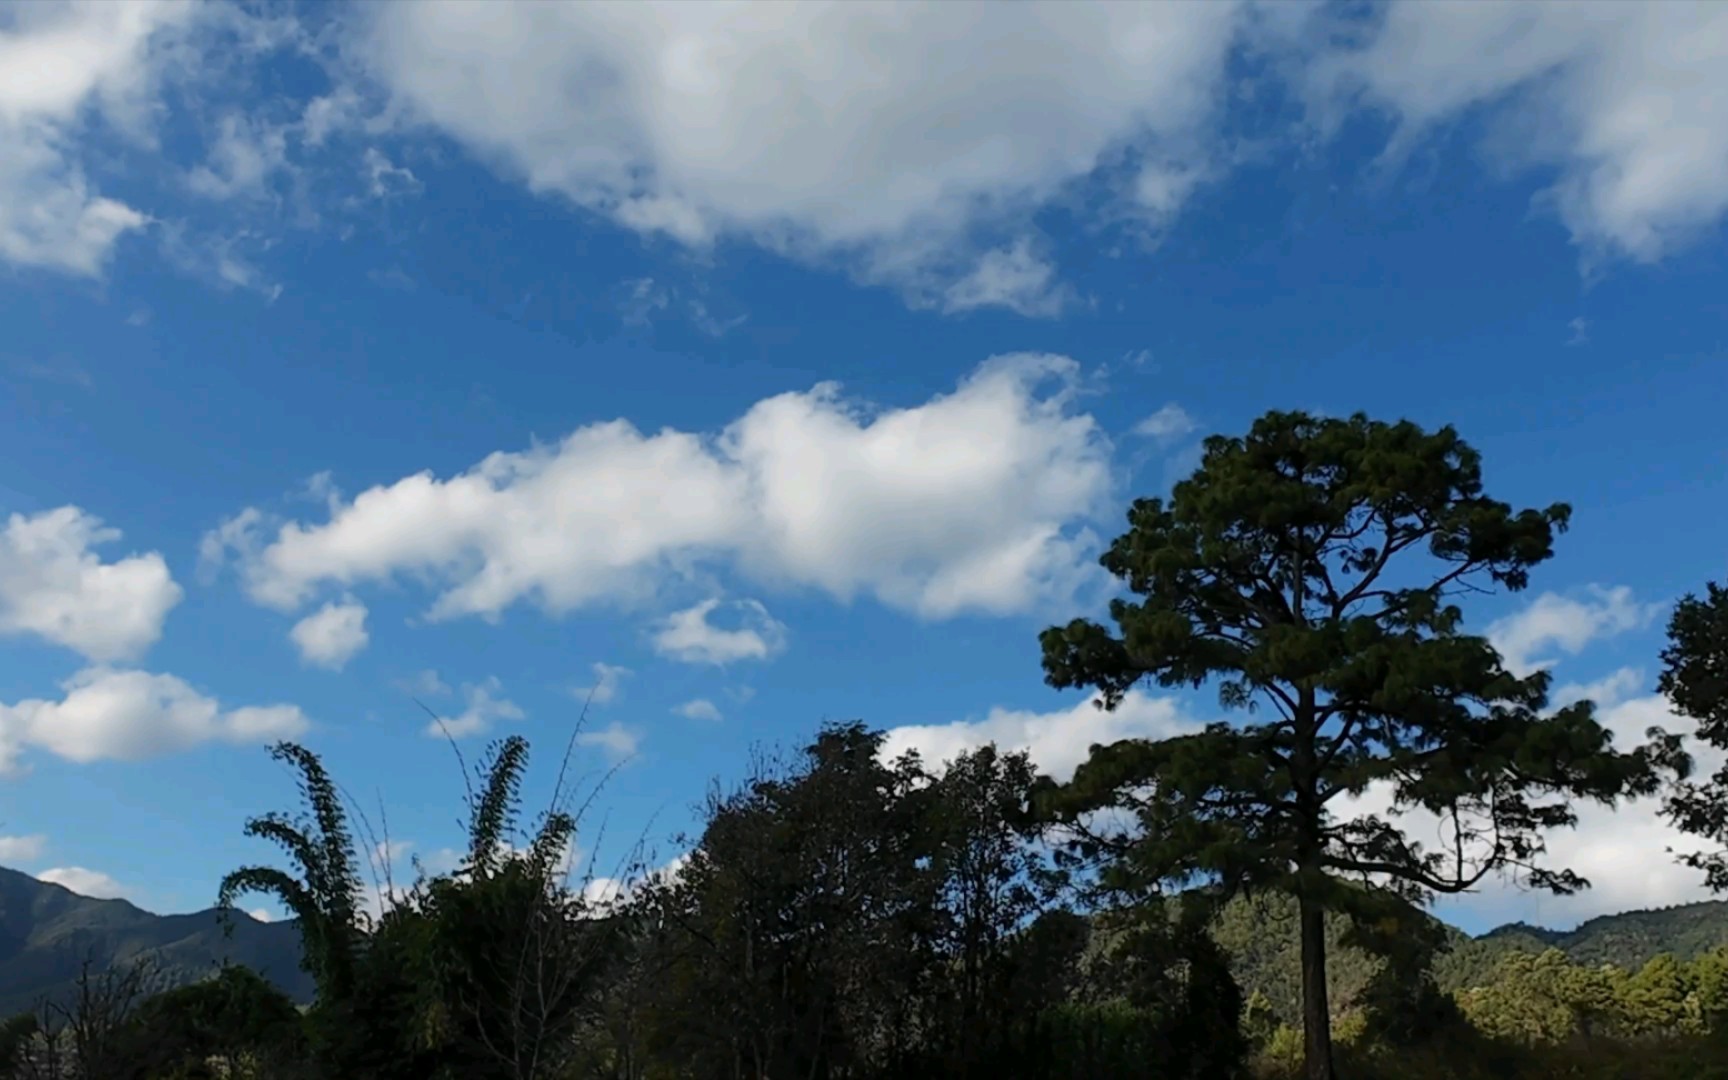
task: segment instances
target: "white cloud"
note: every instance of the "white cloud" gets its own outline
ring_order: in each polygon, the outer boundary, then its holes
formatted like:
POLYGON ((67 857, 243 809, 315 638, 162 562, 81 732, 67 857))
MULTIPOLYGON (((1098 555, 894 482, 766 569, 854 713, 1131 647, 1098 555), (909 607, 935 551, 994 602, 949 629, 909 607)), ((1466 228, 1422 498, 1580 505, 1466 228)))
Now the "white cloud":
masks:
POLYGON ((660 654, 683 662, 721 665, 742 660, 764 660, 785 648, 786 628, 770 615, 762 604, 751 599, 732 602, 726 607, 740 616, 741 624, 737 629, 723 629, 712 624, 708 619, 723 602, 717 597, 671 615, 662 623, 653 640, 654 649, 660 654))
POLYGON ((206 531, 200 538, 197 571, 200 582, 207 584, 213 582, 218 574, 229 562, 231 557, 243 560, 255 557, 261 541, 260 534, 265 524, 264 514, 255 508, 248 507, 223 520, 214 528, 206 531))
POLYGON ((1023 238, 1010 245, 985 252, 970 272, 948 286, 943 295, 943 310, 949 314, 989 307, 1001 307, 1027 317, 1053 317, 1059 315, 1074 299, 1073 292, 1058 282, 1054 264, 1036 253, 1029 240, 1023 238))
POLYGON ((38 880, 61 886, 77 894, 98 899, 120 899, 126 890, 112 877, 104 873, 77 866, 48 868, 36 874, 38 880))
POLYGON ((621 287, 620 316, 626 326, 644 326, 650 323, 655 313, 666 309, 670 302, 668 290, 648 276, 623 282, 621 287))
MULTIPOLYGON (((1243 146, 1290 142, 1285 132, 1230 113, 1233 101, 1293 90, 1324 135, 1366 112, 1388 114, 1397 126, 1386 160, 1395 163, 1455 123, 1485 119, 1481 158, 1500 174, 1531 170, 1547 185, 1541 199, 1589 255, 1654 260, 1715 230, 1728 210, 1728 14, 1718 5, 1626 2, 1327 5, 1241 0, 1178 4, 693 4, 678 2, 481 5, 446 2, 371 5, 329 27, 299 27, 294 16, 170 0, 50 0, 13 7, 0 43, 0 262, 98 275, 120 236, 162 221, 99 190, 83 162, 114 157, 87 144, 115 135, 128 150, 169 158, 153 130, 175 100, 164 85, 254 72, 262 54, 291 43, 328 60, 338 85, 283 112, 279 97, 219 116, 193 160, 162 160, 198 193, 220 198, 267 193, 277 173, 305 167, 310 154, 378 197, 420 185, 400 157, 401 136, 442 133, 503 174, 621 225, 701 248, 732 238, 902 290, 913 303, 955 311, 994 305, 1032 316, 1054 314, 1073 298, 1033 229, 1039 212, 1057 207, 1081 226, 1161 230, 1245 155, 1243 146), (1270 61, 1245 85, 1232 68, 1243 45, 1270 61)), ((204 272, 270 292, 270 275, 234 255, 205 258, 204 272)), ((691 307, 698 327, 728 325, 691 307)))
POLYGON ((959 309, 991 303, 1045 315, 1063 293, 1045 263, 1022 247, 1031 215, 1090 181, 1096 218, 1163 227, 1243 153, 1228 133, 1229 63, 1241 43, 1273 60, 1261 82, 1287 80, 1326 136, 1364 112, 1388 113, 1398 126, 1386 158, 1394 164, 1451 124, 1484 116, 1483 159, 1501 175, 1532 168, 1551 181, 1541 198, 1587 252, 1652 260, 1710 233, 1728 211, 1728 16, 1720 5, 1627 2, 1340 5, 1260 3, 1201 4, 797 5, 593 4, 486 9, 443 3, 377 6, 357 55, 399 108, 542 193, 557 194, 623 224, 699 246, 740 235, 799 259, 844 258, 862 279, 900 286, 916 301, 959 309))
POLYGON ((119 236, 145 226, 147 215, 94 189, 77 158, 76 147, 92 113, 100 113, 110 125, 137 137, 140 118, 150 97, 161 44, 199 16, 198 5, 158 2, 122 4, 73 0, 12 6, 0 31, 0 261, 91 277, 100 274, 119 236))
POLYGON ((1194 432, 1198 426, 1191 416, 1178 404, 1168 403, 1138 423, 1133 430, 1135 434, 1163 441, 1179 439, 1194 432))
POLYGON ((445 696, 451 693, 451 689, 439 676, 435 670, 425 669, 410 678, 396 682, 397 687, 412 695, 432 697, 445 696))
POLYGON ((748 316, 744 314, 723 318, 712 312, 705 301, 698 299, 691 299, 687 304, 690 321, 698 331, 709 337, 719 339, 748 320, 748 316))
POLYGON ((1151 696, 1132 689, 1114 711, 1098 710, 1092 697, 1066 709, 1043 713, 993 707, 983 719, 938 725, 912 725, 887 730, 882 755, 889 760, 913 749, 930 765, 946 764, 959 754, 991 742, 1004 751, 1026 751, 1037 769, 1061 781, 1068 780, 1078 765, 1087 759, 1092 745, 1106 745, 1128 738, 1162 739, 1198 730, 1201 724, 1187 717, 1173 698, 1151 696))
POLYGON ((46 847, 46 837, 40 834, 18 836, 0 835, 0 863, 11 864, 37 861, 46 847))
POLYGON ((375 845, 372 855, 374 865, 380 867, 393 867, 409 854, 414 846, 413 841, 401 840, 382 840, 375 845))
POLYGON ((282 125, 272 125, 236 112, 229 112, 219 121, 216 136, 208 151, 208 160, 188 173, 187 184, 194 192, 207 198, 222 199, 263 196, 273 175, 287 167, 287 128, 282 125))
POLYGON ((522 720, 526 714, 515 703, 501 696, 502 684, 496 677, 490 677, 480 683, 463 685, 461 689, 465 700, 465 709, 455 717, 442 717, 427 724, 425 731, 428 736, 459 738, 482 734, 489 730, 495 720, 522 720))
POLYGON ((265 544, 247 514, 207 546, 238 550, 249 593, 260 602, 292 611, 322 587, 413 576, 442 587, 429 616, 497 615, 516 602, 530 599, 554 614, 596 602, 644 599, 667 575, 686 573, 696 561, 728 560, 757 581, 817 588, 844 601, 866 592, 892 607, 936 619, 965 612, 1010 613, 1070 599, 1077 588, 1099 579, 1086 522, 1102 509, 1111 490, 1110 445, 1092 418, 1073 409, 1078 366, 1064 357, 1021 354, 990 359, 949 394, 910 408, 870 410, 829 384, 760 401, 713 439, 668 429, 647 437, 622 420, 580 427, 555 445, 493 454, 467 472, 443 481, 426 472, 361 492, 320 524, 287 523, 265 544))
POLYGON ((686 702, 674 708, 675 713, 686 718, 705 721, 718 722, 723 719, 723 715, 715 704, 711 700, 704 698, 698 698, 686 702))
POLYGON ((1336 126, 1350 109, 1361 106, 1388 111, 1400 125, 1389 152, 1396 158, 1442 126, 1485 111, 1488 131, 1482 146, 1489 163, 1507 172, 1538 167, 1554 178, 1543 200, 1590 255, 1613 253, 1648 262, 1710 233, 1728 210, 1728 8, 1718 4, 1655 4, 1634 1, 1581 4, 1393 4, 1384 9, 1373 34, 1352 36, 1363 43, 1310 58, 1300 78, 1322 124, 1336 126))
POLYGON ((614 701, 620 693, 623 679, 631 675, 632 671, 625 667, 596 661, 592 666, 594 681, 591 685, 574 689, 572 693, 577 697, 595 706, 604 706, 614 701))
POLYGON ((643 884, 652 881, 668 884, 675 884, 692 858, 689 852, 678 855, 661 866, 648 870, 640 875, 627 878, 607 876, 594 876, 583 882, 581 897, 590 905, 603 911, 631 898, 643 884))
POLYGON ((224 710, 217 700, 200 693, 175 676, 94 666, 79 672, 61 684, 66 696, 57 701, 29 699, 10 705, 0 703, 0 772, 14 765, 19 750, 34 746, 79 764, 100 760, 140 760, 181 750, 206 742, 254 743, 300 735, 309 725, 298 707, 285 705, 253 706, 224 710))
POLYGON ((375 198, 383 199, 413 193, 421 189, 422 184, 410 168, 394 164, 384 152, 375 147, 368 147, 363 156, 363 171, 369 193, 375 198))
MULTIPOLYGON (((624 224, 699 245, 734 234, 807 259, 847 255, 865 278, 922 290, 933 269, 965 276, 976 262, 946 266, 979 230, 1043 204, 1132 145, 1151 158, 1182 155, 1213 122, 1241 5, 1221 2, 1188 5, 1062 4, 783 5, 654 3, 477 7, 461 4, 377 5, 360 55, 401 107, 542 193, 555 193, 624 224)), ((1029 304, 1037 289, 997 293, 1029 304)))
POLYGON ((327 603, 316 612, 297 622, 290 631, 290 638, 297 647, 304 662, 338 671, 369 643, 369 635, 365 627, 367 609, 364 604, 350 599, 339 603, 327 603))
POLYGON ((1608 588, 1593 585, 1584 591, 1583 597, 1569 597, 1550 592, 1542 594, 1517 613, 1496 620, 1487 628, 1487 636, 1502 655, 1507 669, 1520 675, 1551 666, 1556 660, 1537 655, 1554 649, 1575 656, 1593 641, 1644 627, 1660 612, 1657 606, 1636 603, 1630 588, 1623 586, 1608 588))
POLYGON ((272 913, 266 909, 262 908, 253 908, 245 913, 258 922, 269 923, 274 921, 274 917, 272 913))
POLYGON ((135 659, 159 638, 168 612, 182 599, 183 591, 173 580, 161 555, 153 552, 105 563, 90 548, 117 541, 122 534, 76 507, 68 506, 28 516, 12 514, 0 536, 0 634, 29 633, 75 650, 95 661, 135 659))
POLYGON ((603 728, 579 731, 575 738, 577 745, 598 747, 615 760, 632 756, 637 752, 641 739, 640 733, 615 721, 603 728))

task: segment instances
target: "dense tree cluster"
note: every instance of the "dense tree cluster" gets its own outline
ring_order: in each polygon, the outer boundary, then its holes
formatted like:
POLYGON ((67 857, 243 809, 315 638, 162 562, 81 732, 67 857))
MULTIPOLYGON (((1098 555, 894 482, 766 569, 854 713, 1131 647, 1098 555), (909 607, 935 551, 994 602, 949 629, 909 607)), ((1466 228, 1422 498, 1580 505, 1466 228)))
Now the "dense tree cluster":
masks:
MULTIPOLYGON (((351 808, 314 753, 289 743, 273 751, 299 778, 303 814, 263 814, 245 830, 280 847, 291 867, 245 866, 221 883, 225 911, 247 892, 273 894, 297 919, 317 998, 302 1011, 244 968, 154 997, 136 968, 86 973, 77 996, 0 1027, 0 1069, 17 1078, 340 1080, 887 1080, 898 1076, 1222 1080, 1237 1076, 1705 1076, 1728 1059, 1728 948, 1605 966, 1534 948, 1470 953, 1421 906, 1498 874, 1562 894, 1589 883, 1545 859, 1544 834, 1574 823, 1576 803, 1661 794, 1669 817, 1707 846, 1680 856, 1724 888, 1728 772, 1692 780, 1684 735, 1652 729, 1643 745, 1617 747, 1588 700, 1551 706, 1546 673, 1514 674, 1487 639, 1464 631, 1461 593, 1521 590, 1570 520, 1565 505, 1519 511, 1484 494, 1478 455, 1451 430, 1273 412, 1242 438, 1210 438, 1198 470, 1166 499, 1140 500, 1102 562, 1125 586, 1106 626, 1080 619, 1042 635, 1047 681, 1097 691, 1100 708, 1115 708, 1139 681, 1213 690, 1239 717, 1160 741, 1129 739, 1096 748, 1068 783, 1040 776, 1027 756, 984 746, 945 763, 885 758, 882 733, 858 724, 829 725, 795 755, 760 759, 742 784, 714 790, 682 857, 602 896, 571 880, 569 860, 580 818, 560 776, 550 807, 526 824, 519 805, 529 748, 515 736, 494 746, 467 792, 467 856, 456 869, 385 889, 384 911, 370 910, 351 808), (1405 833, 1400 810, 1442 822, 1450 842, 1430 850, 1405 833), (1392 812, 1346 809, 1368 795, 1392 812)), ((1701 745, 1728 747, 1728 593, 1714 585, 1675 607, 1660 685, 1701 745)))

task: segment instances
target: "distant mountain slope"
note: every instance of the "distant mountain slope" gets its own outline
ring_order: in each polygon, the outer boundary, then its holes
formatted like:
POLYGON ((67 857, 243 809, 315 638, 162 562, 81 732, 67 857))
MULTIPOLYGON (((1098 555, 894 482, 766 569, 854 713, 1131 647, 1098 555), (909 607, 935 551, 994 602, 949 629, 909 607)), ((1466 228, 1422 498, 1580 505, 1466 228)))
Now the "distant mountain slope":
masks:
MULTIPOLYGON (((1505 925, 1474 938, 1447 926, 1452 948, 1435 962, 1435 977, 1442 989, 1455 990, 1479 984, 1506 954, 1517 951, 1536 953, 1557 947, 1576 963, 1594 965, 1609 963, 1633 971, 1664 951, 1685 961, 1728 942, 1728 902, 1714 901, 1597 917, 1570 931, 1557 931, 1518 923, 1505 925)), ((1294 1022, 1300 1011, 1300 954, 1294 903, 1286 898, 1270 897, 1251 903, 1239 900, 1227 905, 1213 925, 1213 936, 1232 958, 1232 971, 1246 993, 1261 992, 1271 1001, 1275 1015, 1294 1022)), ((1368 954, 1341 946, 1342 922, 1329 923, 1328 979, 1334 1004, 1344 1004, 1361 991, 1379 966, 1368 954)))
POLYGON ((1478 941, 1487 942, 1510 938, 1526 948, 1533 942, 1562 949, 1576 962, 1589 965, 1614 964, 1623 968, 1638 968, 1660 953, 1671 953, 1683 961, 1728 943, 1728 901, 1709 901, 1657 909, 1633 911, 1591 919, 1572 931, 1558 932, 1515 923, 1484 934, 1478 941))
MULTIPOLYGON (((0 868, 0 1018, 31 1008, 42 995, 68 992, 86 955, 100 968, 148 954, 157 963, 159 988, 190 983, 208 975, 224 958, 255 969, 301 1003, 312 999, 312 982, 299 968, 300 936, 294 923, 264 923, 238 915, 232 939, 225 939, 214 909, 188 915, 158 916, 124 901, 90 899, 19 872, 0 868)), ((1445 990, 1474 986, 1509 952, 1559 948, 1579 964, 1611 963, 1633 970, 1664 951, 1686 960, 1728 941, 1728 902, 1707 902, 1599 917, 1567 932, 1511 923, 1474 938, 1448 926, 1453 948, 1437 962, 1435 976, 1445 990)), ((1214 923, 1213 936, 1232 958, 1232 969, 1245 992, 1260 991, 1271 1000, 1275 1014, 1292 1021, 1298 1016, 1300 959, 1294 903, 1285 898, 1271 897, 1252 903, 1239 900, 1229 904, 1214 923)), ((1328 927, 1334 946, 1328 964, 1334 1002, 1342 1005, 1363 988, 1378 966, 1372 958, 1338 943, 1342 923, 1328 927)))
POLYGON ((92 899, 16 871, 0 868, 0 1018, 31 1009, 42 996, 69 992, 86 956, 99 969, 147 955, 157 967, 156 989, 186 984, 206 976, 225 959, 255 969, 299 1001, 311 1000, 310 978, 299 969, 300 935, 294 923, 263 923, 241 914, 234 919, 232 938, 225 937, 214 909, 187 915, 161 916, 146 912, 123 900, 92 899))

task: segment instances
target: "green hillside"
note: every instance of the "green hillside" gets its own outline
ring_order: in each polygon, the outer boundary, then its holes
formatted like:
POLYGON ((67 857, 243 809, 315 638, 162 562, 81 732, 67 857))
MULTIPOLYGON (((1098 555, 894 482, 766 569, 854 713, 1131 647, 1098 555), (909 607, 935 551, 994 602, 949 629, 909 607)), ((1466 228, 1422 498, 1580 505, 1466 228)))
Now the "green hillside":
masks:
MULTIPOLYGON (((1450 926, 1445 928, 1452 947, 1437 958, 1433 969, 1441 989, 1451 991, 1476 986, 1505 955, 1518 951, 1535 954, 1556 947, 1576 963, 1589 966, 1609 964, 1634 972, 1654 956, 1668 952, 1684 962, 1728 941, 1728 902, 1712 901, 1652 910, 1634 911, 1594 918, 1569 931, 1555 931, 1516 922, 1473 938, 1450 926)), ((1233 972, 1246 993, 1258 991, 1268 997, 1278 1018, 1292 1022, 1298 1017, 1300 960, 1294 903, 1284 896, 1229 903, 1214 925, 1214 937, 1232 958, 1233 972)), ((1344 922, 1335 919, 1329 927, 1328 975, 1334 1005, 1343 1005, 1355 997, 1378 969, 1379 962, 1361 951, 1343 946, 1344 922)))

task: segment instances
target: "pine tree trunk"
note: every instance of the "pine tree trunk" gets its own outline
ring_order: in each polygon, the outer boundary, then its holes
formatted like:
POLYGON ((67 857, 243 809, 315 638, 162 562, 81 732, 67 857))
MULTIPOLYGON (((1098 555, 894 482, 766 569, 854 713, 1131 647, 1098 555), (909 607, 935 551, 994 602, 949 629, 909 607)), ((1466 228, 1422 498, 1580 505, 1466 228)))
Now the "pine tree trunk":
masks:
POLYGON ((1300 920, 1305 1080, 1334 1080, 1327 980, 1324 910, 1305 896, 1299 899, 1300 920))
POLYGON ((1334 1080, 1332 1073, 1332 1009, 1325 993, 1325 910, 1302 896, 1298 903, 1301 910, 1301 1025, 1303 1029, 1303 1077, 1307 1080, 1334 1080))

